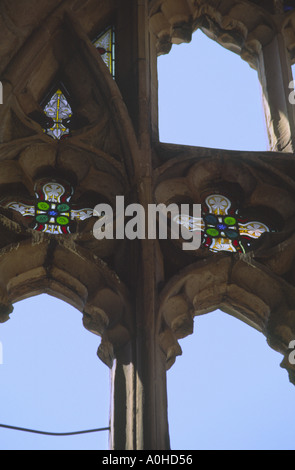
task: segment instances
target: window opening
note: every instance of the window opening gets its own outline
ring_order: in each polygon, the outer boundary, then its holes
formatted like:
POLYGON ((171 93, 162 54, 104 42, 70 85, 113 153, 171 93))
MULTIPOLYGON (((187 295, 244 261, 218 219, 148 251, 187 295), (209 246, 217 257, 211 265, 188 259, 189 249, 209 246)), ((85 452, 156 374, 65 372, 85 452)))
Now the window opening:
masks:
POLYGON ((226 49, 216 42, 206 36, 200 29, 194 33, 190 44, 173 45, 170 54, 160 56, 158 60, 159 92, 159 125, 160 141, 175 144, 244 151, 267 151, 269 146, 262 100, 262 91, 257 72, 236 54, 226 49))
POLYGON ((115 78, 115 31, 113 27, 110 27, 102 33, 95 39, 93 43, 96 48, 101 55, 104 62, 108 68, 113 78, 115 78))

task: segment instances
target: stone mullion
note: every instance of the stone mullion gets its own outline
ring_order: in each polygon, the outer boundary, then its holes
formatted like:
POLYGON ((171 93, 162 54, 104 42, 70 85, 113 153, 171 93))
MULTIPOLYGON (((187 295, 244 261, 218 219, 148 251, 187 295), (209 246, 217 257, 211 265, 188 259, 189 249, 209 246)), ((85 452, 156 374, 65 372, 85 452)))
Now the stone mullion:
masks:
MULTIPOLYGON (((140 239, 137 270, 137 286, 131 293, 135 317, 133 338, 126 356, 117 356, 112 371, 112 397, 110 445, 112 449, 147 450, 169 448, 167 407, 166 372, 165 357, 160 348, 157 326, 157 268, 158 258, 156 254, 157 240, 140 239)), ((155 126, 156 112, 155 80, 156 72, 156 55, 152 55, 148 21, 148 0, 137 0, 129 4, 129 28, 135 28, 128 36, 134 45, 128 49, 133 57, 127 57, 127 62, 132 69, 125 68, 123 72, 124 76, 130 77, 129 89, 124 88, 123 97, 132 117, 137 139, 137 149, 134 155, 134 170, 133 179, 137 192, 137 201, 148 215, 148 205, 153 202, 153 187, 152 144, 155 126)), ((119 56, 117 64, 121 64, 119 56)), ((118 75, 122 77, 120 68, 118 75)), ((122 86, 126 86, 125 79, 122 86)))
POLYGON ((262 47, 259 57, 258 64, 258 71, 263 93, 263 102, 268 133, 270 150, 274 151, 289 152, 293 153, 295 149, 295 117, 294 108, 289 99, 291 91, 290 84, 293 78, 287 50, 283 35, 281 33, 277 33, 270 43, 262 47))
MULTIPOLYGON (((136 324, 137 346, 136 379, 136 446, 137 450, 146 449, 169 449, 168 434, 167 400, 165 359, 160 350, 159 343, 159 337, 157 329, 157 295, 156 286, 157 258, 156 254, 157 241, 145 239, 141 241, 141 262, 140 269, 141 273, 138 285, 138 289, 136 313, 137 320, 136 324)), ((153 203, 152 172, 152 112, 152 87, 154 83, 150 74, 153 68, 151 62, 157 58, 152 56, 150 49, 150 41, 148 19, 148 0, 138 0, 137 4, 138 22, 138 110, 139 116, 138 137, 140 152, 140 179, 138 183, 138 196, 140 204, 144 207, 146 215, 148 214, 148 205, 153 203)))

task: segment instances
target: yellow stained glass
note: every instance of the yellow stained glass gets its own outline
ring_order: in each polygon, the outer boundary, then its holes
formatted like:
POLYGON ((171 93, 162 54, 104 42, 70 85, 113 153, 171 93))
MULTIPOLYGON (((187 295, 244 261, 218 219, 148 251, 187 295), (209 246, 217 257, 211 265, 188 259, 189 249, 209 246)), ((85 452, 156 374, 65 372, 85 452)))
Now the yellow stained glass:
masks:
POLYGON ((72 115, 72 110, 66 98, 59 88, 53 95, 50 100, 44 108, 45 114, 52 120, 52 126, 43 131, 55 139, 61 139, 65 135, 69 135, 69 130, 63 123, 63 121, 69 119, 72 115))
POLYGON ((234 252, 244 252, 251 247, 251 241, 248 239, 259 239, 261 235, 271 230, 265 224, 259 221, 244 221, 240 220, 239 211, 235 211, 231 210, 232 203, 228 198, 223 195, 218 194, 214 194, 207 197, 205 201, 208 210, 204 211, 202 219, 197 219, 187 214, 175 217, 174 221, 186 227, 189 231, 193 232, 199 230, 204 231, 204 236, 203 245, 213 252, 223 251, 234 252))

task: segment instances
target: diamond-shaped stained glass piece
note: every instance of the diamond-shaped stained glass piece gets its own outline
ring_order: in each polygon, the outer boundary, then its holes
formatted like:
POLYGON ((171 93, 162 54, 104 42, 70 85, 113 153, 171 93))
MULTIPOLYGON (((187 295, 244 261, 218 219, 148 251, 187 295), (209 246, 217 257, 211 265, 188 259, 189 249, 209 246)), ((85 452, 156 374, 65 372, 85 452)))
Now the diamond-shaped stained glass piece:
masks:
POLYGON ((44 108, 45 113, 51 120, 51 127, 44 129, 44 132, 52 137, 52 138, 60 140, 64 136, 69 134, 69 130, 63 123, 63 121, 72 117, 72 109, 65 96, 59 88, 52 96, 49 101, 44 108))

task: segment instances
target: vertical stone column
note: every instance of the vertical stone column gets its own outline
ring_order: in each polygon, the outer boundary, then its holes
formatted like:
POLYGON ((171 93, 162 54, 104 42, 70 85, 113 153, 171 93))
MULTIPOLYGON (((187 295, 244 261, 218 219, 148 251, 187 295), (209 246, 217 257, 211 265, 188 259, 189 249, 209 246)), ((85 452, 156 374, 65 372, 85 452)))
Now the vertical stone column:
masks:
MULTIPOLYGON (((166 377, 166 359, 159 346, 159 337, 157 313, 157 286, 159 271, 160 255, 157 249, 157 240, 150 240, 146 238, 141 245, 141 261, 142 277, 138 286, 137 301, 137 386, 136 390, 137 396, 137 449, 151 449, 164 450, 169 448, 166 377)), ((145 214, 148 215, 148 205, 154 203, 153 194, 152 132, 154 117, 155 97, 153 84, 155 79, 156 55, 151 53, 151 46, 148 17, 148 0, 138 0, 138 59, 139 101, 139 125, 140 169, 141 176, 138 182, 138 197, 141 204, 145 209, 145 214)))
POLYGON ((274 151, 289 152, 293 153, 295 149, 295 118, 294 105, 290 104, 289 97, 291 90, 289 87, 290 83, 293 79, 290 63, 283 35, 280 31, 274 37, 271 42, 262 48, 258 62, 258 71, 260 80, 262 87, 264 108, 269 139, 270 150, 274 151))
MULTIPOLYGON (((111 445, 111 449, 146 450, 165 450, 170 448, 168 426, 166 378, 166 358, 160 347, 157 316, 157 285, 160 269, 158 265, 157 240, 150 240, 140 240, 137 275, 137 287, 131 294, 134 307, 134 337, 127 356, 117 358, 112 371, 111 445)), ((131 51, 132 57, 126 58, 126 64, 130 64, 130 70, 125 67, 122 83, 123 97, 127 96, 126 105, 130 112, 137 138, 138 149, 134 163, 134 184, 137 189, 137 201, 145 210, 148 215, 148 205, 153 203, 153 182, 152 143, 157 135, 157 107, 155 91, 157 87, 156 78, 156 69, 157 59, 154 45, 150 39, 148 13, 148 0, 135 0, 129 3, 128 28, 133 29, 130 35, 132 42, 126 52, 131 51)))

